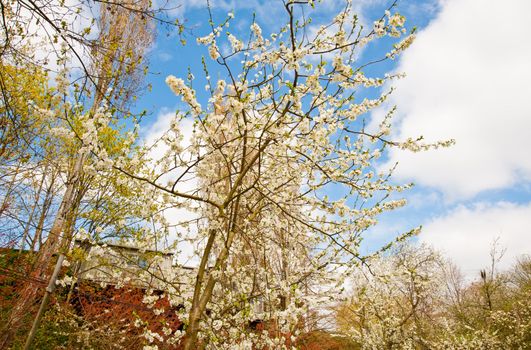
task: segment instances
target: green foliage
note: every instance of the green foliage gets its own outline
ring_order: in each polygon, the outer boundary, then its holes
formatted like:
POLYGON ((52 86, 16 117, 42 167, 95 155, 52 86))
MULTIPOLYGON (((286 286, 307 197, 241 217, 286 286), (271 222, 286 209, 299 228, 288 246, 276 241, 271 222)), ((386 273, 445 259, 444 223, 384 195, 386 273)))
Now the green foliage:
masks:
POLYGON ((47 81, 48 77, 41 68, 30 66, 20 67, 7 64, 0 60, 0 81, 1 85, 0 106, 0 159, 7 160, 29 156, 25 151, 29 142, 38 136, 40 128, 47 122, 46 117, 37 111, 40 109, 49 108, 52 104, 53 89, 48 88, 47 81))

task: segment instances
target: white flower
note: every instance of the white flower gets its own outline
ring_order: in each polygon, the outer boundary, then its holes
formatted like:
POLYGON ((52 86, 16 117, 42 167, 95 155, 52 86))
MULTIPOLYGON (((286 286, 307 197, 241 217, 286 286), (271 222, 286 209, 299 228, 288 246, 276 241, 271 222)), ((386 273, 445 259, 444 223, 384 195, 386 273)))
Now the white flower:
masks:
POLYGON ((223 322, 222 321, 218 319, 219 320, 215 320, 212 324, 213 329, 217 331, 220 330, 223 324, 223 322))
MULTIPOLYGON (((143 337, 149 341, 150 343, 154 341, 156 339, 160 341, 163 341, 163 339, 161 335, 155 332, 150 331, 149 329, 145 329, 143 335, 143 337)), ((158 347, 154 348, 151 349, 158 349, 158 347)), ((155 344, 154 346, 156 346, 155 344)))
POLYGON ((171 334, 172 333, 172 329, 168 327, 163 327, 163 329, 162 329, 164 334, 167 336, 171 334))
POLYGON ((376 35, 381 36, 385 35, 386 32, 385 27, 385 22, 384 20, 374 21, 374 26, 373 28, 376 35))
POLYGON ((215 42, 212 42, 208 49, 209 55, 213 60, 215 60, 220 57, 219 50, 215 42))
POLYGON ((214 37, 215 37, 213 33, 210 33, 210 34, 204 37, 197 38, 197 43, 200 44, 207 45, 211 43, 214 39, 214 37))
POLYGON ((393 26, 400 27, 402 27, 405 23, 405 17, 399 14, 395 14, 389 18, 389 24, 393 26))
POLYGON ((170 88, 177 96, 181 96, 182 100, 188 104, 192 108, 192 112, 196 115, 199 115, 201 112, 201 107, 197 101, 195 95, 195 91, 186 86, 183 80, 171 75, 166 78, 166 83, 170 88))
POLYGON ((255 22, 250 27, 252 31, 256 37, 261 37, 262 35, 262 30, 259 25, 255 22))
POLYGON ((241 51, 243 47, 243 42, 237 39, 234 35, 230 34, 228 34, 228 38, 232 48, 235 52, 241 51))

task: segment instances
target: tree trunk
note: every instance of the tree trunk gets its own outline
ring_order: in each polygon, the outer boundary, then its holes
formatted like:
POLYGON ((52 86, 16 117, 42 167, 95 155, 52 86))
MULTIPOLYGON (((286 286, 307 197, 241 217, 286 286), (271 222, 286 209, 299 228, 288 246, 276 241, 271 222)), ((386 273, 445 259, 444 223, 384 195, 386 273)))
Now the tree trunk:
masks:
MULTIPOLYGON (((31 241, 30 252, 35 252, 37 249, 37 242, 41 240, 41 237, 44 226, 44 222, 49 209, 52 203, 53 197, 53 189, 55 182, 55 175, 51 178, 51 182, 47 189, 39 220, 36 229, 34 237, 31 241)), ((38 246, 40 249, 40 244, 38 246)))
POLYGON ((32 207, 31 212, 28 218, 22 237, 19 249, 19 255, 23 251, 25 246, 27 237, 29 232, 32 220, 39 202, 40 196, 46 175, 47 170, 48 166, 45 166, 41 181, 39 185, 39 187, 36 194, 35 201, 32 207))
MULTIPOLYGON (((201 294, 201 285, 196 284, 194 292, 194 298, 192 304, 192 309, 190 313, 189 320, 188 329, 186 333, 186 337, 184 350, 192 350, 197 349, 197 341, 199 329, 199 323, 208 303, 211 299, 213 290, 217 282, 218 281, 210 273, 207 277, 207 283, 201 294)), ((226 241, 216 260, 213 270, 215 271, 224 270, 226 262, 236 233, 234 227, 232 227, 228 234, 226 241)), ((207 250, 206 248, 202 260, 208 261, 207 250)), ((214 240, 213 234, 211 234, 207 246, 208 247, 212 237, 212 245, 214 240)), ((204 270, 202 275, 204 279, 204 270)), ((198 271, 198 278, 200 274, 198 271)))

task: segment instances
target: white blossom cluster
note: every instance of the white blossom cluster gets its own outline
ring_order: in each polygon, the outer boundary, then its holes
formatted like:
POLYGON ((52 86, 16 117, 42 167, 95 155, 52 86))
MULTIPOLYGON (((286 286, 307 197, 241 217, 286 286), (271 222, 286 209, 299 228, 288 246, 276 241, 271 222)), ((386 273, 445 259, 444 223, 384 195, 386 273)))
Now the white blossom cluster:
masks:
POLYGON ((195 115, 199 115, 201 112, 201 106, 197 101, 195 97, 195 91, 185 85, 184 81, 173 76, 169 76, 166 78, 166 82, 173 92, 178 96, 182 96, 183 101, 191 107, 192 111, 195 115))

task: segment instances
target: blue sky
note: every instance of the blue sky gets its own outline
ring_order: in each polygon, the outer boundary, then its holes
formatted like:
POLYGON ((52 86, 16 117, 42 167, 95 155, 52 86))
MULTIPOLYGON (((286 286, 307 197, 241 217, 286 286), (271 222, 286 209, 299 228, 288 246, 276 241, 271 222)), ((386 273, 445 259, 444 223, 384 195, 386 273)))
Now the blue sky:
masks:
MULTIPOLYGON (((379 166, 384 168, 399 161, 395 182, 414 182, 416 187, 404 195, 410 203, 407 207, 386 215, 367 237, 364 249, 369 251, 401 232, 420 225, 425 227, 418 240, 432 245, 442 251, 459 265, 469 276, 488 263, 490 245, 497 236, 501 246, 507 249, 500 267, 509 266, 519 254, 531 254, 531 155, 531 107, 527 102, 531 95, 531 43, 526 15, 531 12, 531 2, 524 0, 486 3, 480 0, 436 0, 412 1, 402 0, 396 9, 407 17, 408 27, 417 26, 418 39, 401 58, 379 66, 372 74, 394 71, 406 72, 408 77, 393 85, 397 88, 388 105, 369 116, 376 119, 392 105, 399 105, 394 134, 397 138, 423 134, 427 140, 457 139, 453 148, 417 154, 400 151, 392 151, 379 166)), ((173 15, 186 19, 186 25, 193 30, 186 34, 188 45, 179 44, 179 37, 162 29, 150 54, 151 70, 148 80, 154 88, 142 96, 137 107, 151 113, 142 126, 147 139, 154 136, 180 105, 180 99, 174 96, 163 81, 170 74, 185 78, 189 67, 196 78, 194 82, 200 103, 207 100, 200 56, 208 56, 206 48, 197 46, 195 38, 209 33, 206 0, 183 1, 173 15)), ((212 0, 215 21, 223 21, 230 10, 236 16, 229 29, 232 33, 247 33, 254 12, 265 33, 276 27, 283 13, 281 0, 259 1, 212 0)), ((354 0, 362 21, 371 26, 391 2, 382 0, 354 0)), ((342 1, 325 0, 311 15, 317 23, 324 18, 332 18, 342 5, 342 1)), ((360 59, 383 55, 383 45, 371 45, 365 50, 360 59)), ((214 81, 218 74, 213 63, 210 74, 214 81)))

